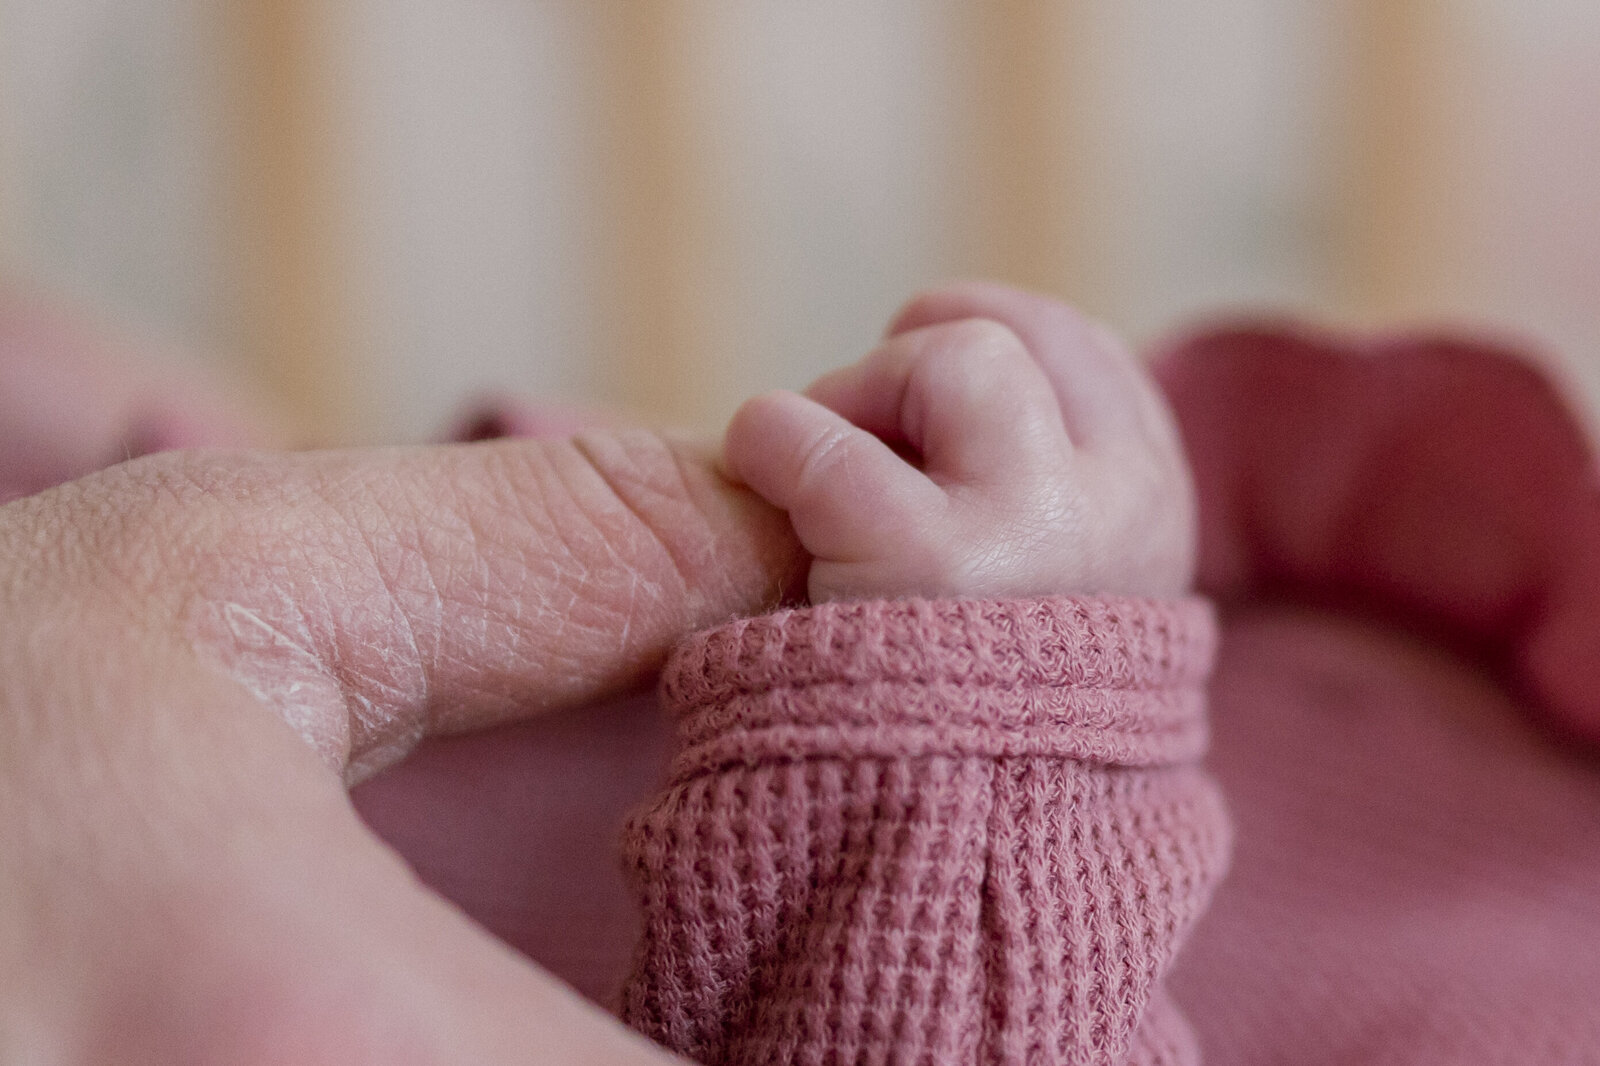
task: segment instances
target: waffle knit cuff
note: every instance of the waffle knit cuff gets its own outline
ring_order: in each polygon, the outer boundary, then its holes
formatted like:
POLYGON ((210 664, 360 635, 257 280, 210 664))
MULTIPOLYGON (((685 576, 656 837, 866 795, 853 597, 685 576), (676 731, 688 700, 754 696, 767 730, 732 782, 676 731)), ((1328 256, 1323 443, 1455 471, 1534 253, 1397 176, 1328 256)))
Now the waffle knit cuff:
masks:
POLYGON ((1228 828, 1215 791, 1194 765, 1206 741, 1202 694, 1216 636, 1209 608, 1197 601, 1064 598, 1028 601, 905 601, 832 604, 740 622, 701 635, 679 649, 662 682, 682 743, 668 788, 632 820, 624 843, 647 928, 624 1000, 624 1017, 666 1046, 704 1063, 939 1063, 1180 1062, 1195 1058, 1187 1027, 1160 989, 1161 976, 1225 864, 1228 828))
POLYGON ((1026 601, 912 600, 837 603, 732 623, 699 635, 680 648, 663 675, 664 701, 677 718, 681 749, 673 768, 678 779, 732 765, 815 757, 999 756, 1036 754, 1122 765, 1159 765, 1196 760, 1206 741, 1203 690, 1215 647, 1215 623, 1204 601, 1058 598, 1026 601))

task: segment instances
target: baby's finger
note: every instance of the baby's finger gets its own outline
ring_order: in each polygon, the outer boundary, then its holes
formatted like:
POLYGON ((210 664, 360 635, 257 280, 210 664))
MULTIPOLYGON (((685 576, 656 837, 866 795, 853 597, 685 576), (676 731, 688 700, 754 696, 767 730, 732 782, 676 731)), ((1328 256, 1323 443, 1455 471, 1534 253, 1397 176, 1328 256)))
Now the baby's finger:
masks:
POLYGON ((1154 386, 1125 345, 1103 327, 1073 309, 1047 297, 991 283, 968 282, 937 289, 912 299, 895 317, 888 331, 891 337, 942 323, 977 317, 998 321, 1013 330, 1040 364, 1052 384, 1068 429, 1075 443, 1092 452, 1117 449, 1131 441, 1172 442, 1176 438, 1154 386))
POLYGON ((787 511, 796 535, 810 554, 843 563, 882 557, 886 545, 905 544, 918 524, 944 506, 944 493, 876 436, 823 405, 798 394, 780 391, 761 395, 745 403, 732 418, 725 438, 723 461, 727 472, 773 505, 787 511))
POLYGON ((924 471, 938 484, 994 484, 1040 460, 1059 464, 1071 449, 1052 384, 1015 333, 1002 324, 982 318, 942 323, 896 335, 855 365, 826 375, 807 390, 811 397, 856 425, 886 440, 908 445, 920 455, 924 471))

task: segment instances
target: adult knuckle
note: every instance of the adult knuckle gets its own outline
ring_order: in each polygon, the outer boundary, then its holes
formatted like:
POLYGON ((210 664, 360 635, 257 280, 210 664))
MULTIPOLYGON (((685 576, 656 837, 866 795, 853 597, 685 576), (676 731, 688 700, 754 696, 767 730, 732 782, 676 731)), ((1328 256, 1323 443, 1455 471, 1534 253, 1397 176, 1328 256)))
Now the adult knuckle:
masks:
POLYGON ((1013 392, 1025 374, 1033 372, 1031 359, 1019 338, 1005 325, 989 319, 968 319, 948 324, 938 343, 926 350, 914 370, 921 388, 929 391, 972 399, 989 395, 1013 392))
POLYGON ((631 578, 642 573, 671 575, 673 580, 692 588, 716 567, 716 536, 704 502, 704 471, 659 434, 642 430, 580 436, 573 441, 587 469, 583 478, 570 483, 571 520, 584 525, 593 535, 583 538, 601 548, 615 567, 631 578))

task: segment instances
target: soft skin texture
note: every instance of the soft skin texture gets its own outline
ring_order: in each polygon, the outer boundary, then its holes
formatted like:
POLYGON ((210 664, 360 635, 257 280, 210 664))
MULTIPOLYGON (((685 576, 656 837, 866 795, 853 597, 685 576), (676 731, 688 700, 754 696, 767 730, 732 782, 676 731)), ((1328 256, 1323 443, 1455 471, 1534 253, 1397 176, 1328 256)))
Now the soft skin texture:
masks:
MULTIPOLYGON (((0 1060, 59 1063, 646 1063, 665 1059, 435 897, 356 817, 343 782, 392 763, 417 738, 540 715, 637 688, 683 633, 774 604, 800 559, 781 514, 719 477, 706 451, 643 432, 593 432, 570 441, 321 453, 184 451, 142 458, 0 507, 0 811, 0 997, 0 1060)), ((85 349, 93 373, 120 372, 85 349)))
POLYGON ((1063 304, 1002 286, 972 283, 925 294, 898 315, 883 343, 858 363, 820 378, 802 396, 778 391, 750 401, 735 414, 724 441, 725 462, 731 474, 786 511, 812 558, 808 587, 812 603, 849 598, 1004 596, 1111 593, 1168 596, 1186 591, 1193 573, 1194 496, 1172 421, 1152 382, 1125 346, 1063 304))

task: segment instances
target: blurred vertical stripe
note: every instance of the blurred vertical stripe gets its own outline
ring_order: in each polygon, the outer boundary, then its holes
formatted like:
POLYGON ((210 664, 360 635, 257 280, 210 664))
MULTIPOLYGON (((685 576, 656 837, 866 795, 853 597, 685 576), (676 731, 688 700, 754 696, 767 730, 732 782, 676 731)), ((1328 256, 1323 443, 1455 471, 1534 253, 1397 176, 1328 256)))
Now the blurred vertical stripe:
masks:
POLYGON ((736 355, 727 302, 736 297, 713 179, 717 141, 709 131, 710 111, 696 84, 699 35, 714 31, 712 0, 651 0, 647 2, 595 3, 585 6, 597 29, 600 101, 597 119, 605 179, 596 193, 604 198, 605 240, 599 273, 606 280, 597 308, 606 381, 613 398, 639 413, 698 426, 715 414, 709 385, 736 355))
POLYGON ((1098 142, 1092 0, 988 0, 958 7, 959 30, 951 37, 963 51, 952 68, 965 78, 961 187, 971 211, 964 236, 974 272, 1069 299, 1094 313, 1107 314, 1111 302, 1110 249, 1105 246, 1105 216, 1111 208, 1096 186, 1097 163, 1104 145, 1098 142))
POLYGON ((1128 0, 334 0, 0 0, 0 267, 225 352, 231 347, 316 440, 424 436, 480 390, 509 389, 580 403, 619 404, 651 418, 713 426, 751 389, 803 382, 860 352, 897 299, 948 274, 987 274, 1060 295, 1136 336, 1218 308, 1263 306, 1363 322, 1441 316, 1501 323, 1577 355, 1600 390, 1600 318, 1592 309, 1600 236, 1590 185, 1600 156, 1600 6, 1564 0, 1218 0, 1202 6, 1128 0))
POLYGON ((1373 322, 1425 314, 1446 301, 1460 278, 1462 250, 1451 238, 1468 211, 1461 184, 1468 155, 1456 140, 1461 126, 1461 78, 1464 68, 1461 5, 1444 0, 1345 0, 1342 11, 1349 55, 1340 96, 1347 171, 1338 209, 1336 244, 1342 299, 1356 318, 1373 322))
POLYGON ((326 0, 227 0, 222 26, 232 79, 233 225, 240 317, 236 334, 246 359, 301 431, 314 438, 341 439, 357 428, 362 414, 355 391, 359 368, 348 297, 344 205, 338 204, 335 172, 342 114, 329 62, 330 14, 326 0))

